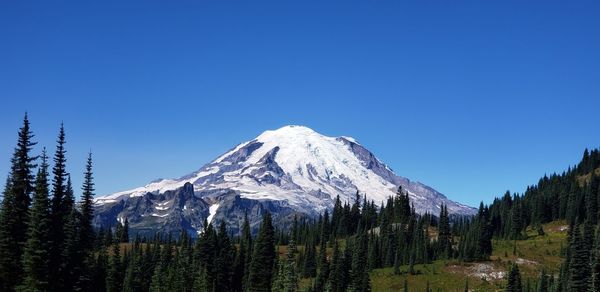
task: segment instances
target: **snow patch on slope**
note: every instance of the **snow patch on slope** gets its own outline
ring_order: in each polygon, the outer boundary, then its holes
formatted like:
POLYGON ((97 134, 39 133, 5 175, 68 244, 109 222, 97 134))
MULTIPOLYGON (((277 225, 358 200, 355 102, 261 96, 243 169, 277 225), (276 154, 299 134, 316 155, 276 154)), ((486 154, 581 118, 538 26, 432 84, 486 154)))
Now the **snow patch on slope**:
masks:
MULTIPOLYGON (((474 214, 475 209, 448 200, 440 193, 425 185, 398 176, 384 163, 350 137, 328 137, 302 126, 286 126, 276 130, 265 131, 253 140, 240 144, 192 174, 176 179, 167 179, 153 182, 143 187, 98 198, 96 204, 114 203, 119 200, 151 193, 157 194, 182 187, 186 183, 193 184, 195 195, 216 193, 220 190, 231 190, 243 198, 258 200, 282 201, 300 211, 314 214, 332 206, 333 200, 338 194, 343 201, 352 200, 357 190, 366 195, 368 200, 372 200, 379 204, 395 194, 400 184, 409 193, 418 212, 433 211, 438 212, 440 202, 449 203, 450 213, 474 214)), ((219 205, 215 204, 211 208, 208 220, 212 220, 219 205)), ((156 210, 165 210, 162 205, 156 210)))
POLYGON ((209 216, 207 218, 207 222, 210 224, 212 220, 216 214, 217 211, 220 205, 220 204, 216 203, 218 204, 214 204, 209 207, 209 216))

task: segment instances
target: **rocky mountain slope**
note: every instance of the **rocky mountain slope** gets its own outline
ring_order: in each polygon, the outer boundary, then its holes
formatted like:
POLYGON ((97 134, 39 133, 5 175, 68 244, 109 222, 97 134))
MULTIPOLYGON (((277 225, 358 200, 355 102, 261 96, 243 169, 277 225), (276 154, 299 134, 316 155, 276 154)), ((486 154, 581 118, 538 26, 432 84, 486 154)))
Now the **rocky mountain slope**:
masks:
POLYGON ((226 220, 232 229, 236 230, 246 211, 252 224, 257 225, 263 210, 269 210, 273 215, 275 223, 284 224, 290 222, 294 215, 313 217, 332 207, 337 195, 344 201, 353 200, 357 190, 368 199, 379 203, 394 195, 400 185, 408 192, 417 212, 438 214, 440 203, 447 204, 450 213, 463 215, 474 214, 475 209, 450 200, 433 188, 397 175, 386 165, 351 137, 328 137, 302 126, 286 126, 277 130, 264 132, 254 139, 239 145, 193 173, 177 179, 167 179, 151 182, 145 186, 97 198, 95 224, 109 226, 127 218, 134 232, 179 231, 198 232, 203 226, 203 221, 226 220))

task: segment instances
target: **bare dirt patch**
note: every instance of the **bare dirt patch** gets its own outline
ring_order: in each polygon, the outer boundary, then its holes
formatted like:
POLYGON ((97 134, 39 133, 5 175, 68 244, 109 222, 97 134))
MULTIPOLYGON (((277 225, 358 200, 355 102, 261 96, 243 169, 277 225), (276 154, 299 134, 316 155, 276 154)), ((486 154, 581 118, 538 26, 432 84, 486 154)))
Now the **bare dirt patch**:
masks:
POLYGON ((533 265, 538 265, 540 264, 536 261, 521 258, 517 258, 515 262, 519 265, 528 265, 535 266, 533 265))
POLYGON ((499 269, 495 267, 490 263, 476 263, 468 265, 454 265, 448 266, 449 273, 458 274, 456 273, 464 274, 468 276, 478 278, 487 281, 493 281, 497 280, 504 279, 506 275, 506 271, 499 269))

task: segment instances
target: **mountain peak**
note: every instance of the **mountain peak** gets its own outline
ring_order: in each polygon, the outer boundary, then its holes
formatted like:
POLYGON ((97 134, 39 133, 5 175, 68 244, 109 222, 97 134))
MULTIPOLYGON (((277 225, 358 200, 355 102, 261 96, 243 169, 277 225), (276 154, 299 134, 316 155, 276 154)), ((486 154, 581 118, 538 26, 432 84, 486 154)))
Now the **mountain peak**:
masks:
POLYGON ((278 138, 287 136, 288 137, 294 137, 310 135, 322 135, 318 133, 312 129, 308 127, 299 125, 287 125, 282 127, 275 130, 267 130, 257 137, 257 140, 260 140, 260 138, 268 138, 273 137, 278 138))
POLYGON ((275 130, 267 130, 254 139, 261 142, 276 140, 280 142, 285 141, 293 141, 298 142, 309 139, 317 140, 319 139, 328 140, 332 140, 343 139, 350 142, 358 143, 354 138, 347 136, 341 136, 337 137, 327 136, 320 133, 306 126, 298 125, 287 125, 282 127, 275 130))
POLYGON ((265 204, 276 213, 295 212, 315 216, 332 207, 337 196, 343 201, 352 201, 357 190, 369 200, 380 203, 395 195, 399 186, 411 196, 411 202, 419 213, 428 212, 432 214, 438 213, 440 204, 446 204, 451 214, 472 214, 477 210, 448 200, 444 195, 429 187, 397 175, 372 153, 349 137, 331 137, 323 135, 305 126, 290 125, 274 130, 265 131, 254 139, 241 144, 201 168, 195 172, 177 179, 167 179, 151 183, 143 187, 98 198, 97 204, 107 204, 107 208, 129 198, 153 198, 157 201, 154 209, 162 212, 139 215, 140 224, 144 223, 147 217, 167 216, 168 213, 160 199, 167 193, 171 194, 188 183, 193 187, 193 197, 211 205, 220 206, 215 208, 216 216, 224 216, 234 208, 244 209, 247 204, 265 204))

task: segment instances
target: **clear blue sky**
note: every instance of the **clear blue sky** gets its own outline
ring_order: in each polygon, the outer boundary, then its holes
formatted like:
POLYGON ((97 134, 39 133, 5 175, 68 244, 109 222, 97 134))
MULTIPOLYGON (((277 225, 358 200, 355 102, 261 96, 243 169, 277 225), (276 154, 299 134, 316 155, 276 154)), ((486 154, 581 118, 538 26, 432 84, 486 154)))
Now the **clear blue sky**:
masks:
POLYGON ((68 169, 80 186, 86 152, 91 149, 95 157, 95 176, 99 195, 139 186, 159 177, 177 177, 197 169, 230 148, 267 130, 290 124, 306 125, 326 135, 346 135, 355 137, 400 175, 429 184, 453 199, 476 206, 480 200, 488 202, 508 189, 521 192, 545 173, 561 171, 578 162, 585 147, 600 147, 600 1, 253 1, 6 1, 0 3, 0 178, 5 177, 23 113, 28 110, 37 142, 53 151, 59 124, 64 121, 67 133, 68 169))

